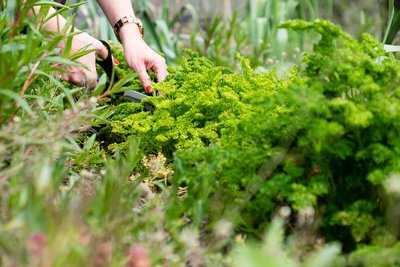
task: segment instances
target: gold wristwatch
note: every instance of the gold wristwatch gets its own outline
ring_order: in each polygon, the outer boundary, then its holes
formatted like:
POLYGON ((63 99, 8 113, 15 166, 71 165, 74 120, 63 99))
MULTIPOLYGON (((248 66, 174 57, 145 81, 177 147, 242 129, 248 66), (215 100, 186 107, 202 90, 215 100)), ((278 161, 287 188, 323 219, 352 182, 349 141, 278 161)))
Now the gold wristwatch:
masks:
POLYGON ((136 24, 142 36, 143 39, 144 35, 144 29, 142 21, 138 18, 134 16, 124 16, 115 23, 113 27, 115 33, 119 41, 121 41, 119 33, 122 27, 126 24, 136 24))

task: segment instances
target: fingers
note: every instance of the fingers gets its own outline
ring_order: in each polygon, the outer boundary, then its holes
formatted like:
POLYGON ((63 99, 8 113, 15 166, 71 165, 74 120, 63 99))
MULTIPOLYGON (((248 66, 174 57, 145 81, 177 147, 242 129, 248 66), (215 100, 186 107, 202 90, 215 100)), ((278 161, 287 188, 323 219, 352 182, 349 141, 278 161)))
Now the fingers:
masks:
POLYGON ((88 73, 86 74, 82 72, 76 72, 74 73, 68 74, 67 78, 66 80, 78 86, 84 87, 88 89, 93 89, 96 87, 97 83, 97 79, 95 74, 91 73, 90 74, 88 73))
POLYGON ((155 63, 153 65, 153 67, 152 67, 155 72, 157 77, 157 81, 159 82, 163 82, 166 78, 168 75, 167 69, 167 65, 165 59, 164 59, 160 57, 160 59, 157 59, 155 63))
POLYGON ((92 53, 82 57, 77 60, 82 66, 77 67, 73 67, 63 66, 66 71, 62 75, 62 79, 67 81, 73 84, 81 87, 85 87, 88 89, 94 89, 97 84, 97 74, 95 62, 95 57, 94 53, 92 53))
POLYGON ((69 82, 73 84, 81 87, 85 87, 89 89, 93 89, 96 87, 97 83, 97 73, 80 69, 75 68, 73 68, 64 73, 62 73, 57 75, 57 77, 61 79, 69 82))
POLYGON ((74 84, 79 86, 83 86, 85 83, 85 78, 83 73, 78 71, 76 71, 74 72, 68 73, 66 77, 66 80, 74 84))
MULTIPOLYGON (((73 37, 71 47, 71 52, 74 53, 82 51, 87 51, 88 53, 80 56, 75 60, 80 66, 67 66, 62 64, 58 64, 53 67, 60 69, 61 74, 61 78, 74 84, 80 86, 85 87, 91 89, 96 87, 97 83, 96 58, 96 54, 103 58, 108 56, 108 50, 106 46, 102 43, 93 37, 85 33, 81 33, 73 37)), ((64 49, 65 48, 65 44, 61 42, 61 48, 64 49)))
POLYGON ((97 84, 97 72, 95 69, 94 72, 88 72, 85 74, 85 78, 86 78, 84 87, 91 90, 95 88, 96 88, 97 84))
POLYGON ((157 77, 157 81, 159 82, 163 82, 166 78, 168 74, 167 70, 167 66, 165 61, 164 59, 160 57, 160 58, 153 60, 153 62, 152 63, 147 65, 147 67, 144 62, 140 64, 135 68, 136 67, 132 68, 135 69, 144 88, 145 92, 149 94, 153 92, 152 83, 152 81, 147 71, 147 69, 153 69, 155 72, 157 77))
POLYGON ((147 67, 146 67, 144 63, 140 64, 139 67, 133 68, 135 69, 144 88, 145 92, 149 94, 153 92, 152 83, 151 79, 147 71, 147 68, 152 69, 155 71, 157 77, 157 81, 159 82, 163 82, 166 78, 168 74, 167 70, 167 66, 165 60, 162 58, 155 60, 155 62, 147 67))
POLYGON ((141 63, 136 69, 136 71, 138 75, 143 87, 145 91, 145 92, 149 94, 153 92, 152 83, 151 79, 144 64, 145 63, 141 63))

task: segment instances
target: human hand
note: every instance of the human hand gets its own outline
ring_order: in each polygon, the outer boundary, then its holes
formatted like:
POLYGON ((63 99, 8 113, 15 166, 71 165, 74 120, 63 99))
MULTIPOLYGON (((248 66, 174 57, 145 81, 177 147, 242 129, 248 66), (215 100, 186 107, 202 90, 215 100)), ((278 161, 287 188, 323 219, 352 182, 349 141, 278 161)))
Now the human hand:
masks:
MULTIPOLYGON (((97 55, 101 58, 106 58, 108 52, 106 47, 98 40, 86 33, 81 33, 74 36, 72 41, 71 52, 75 53, 81 50, 85 50, 92 51, 77 59, 76 61, 82 65, 80 66, 67 67, 67 71, 61 74, 61 78, 72 83, 76 85, 85 87, 91 89, 95 88, 97 84, 96 57, 97 55)), ((60 48, 64 49, 66 44, 60 43, 60 48)))
POLYGON ((129 66, 135 71, 136 71, 143 86, 147 94, 148 93, 153 93, 152 82, 149 75, 147 71, 152 69, 156 74, 158 83, 164 81, 168 75, 166 62, 164 58, 158 54, 148 46, 142 38, 141 34, 136 24, 128 24, 121 28, 119 34, 124 48, 124 52, 126 60, 129 66))

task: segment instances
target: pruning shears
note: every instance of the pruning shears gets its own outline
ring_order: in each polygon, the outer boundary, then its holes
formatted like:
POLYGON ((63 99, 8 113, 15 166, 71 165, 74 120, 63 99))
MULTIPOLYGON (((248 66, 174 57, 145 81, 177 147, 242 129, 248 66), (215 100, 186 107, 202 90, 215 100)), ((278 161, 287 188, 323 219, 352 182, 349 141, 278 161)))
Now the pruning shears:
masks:
MULTIPOLYGON (((106 59, 96 61, 99 66, 103 69, 106 74, 108 79, 106 89, 112 83, 118 82, 120 78, 115 71, 114 67, 114 63, 112 49, 109 43, 105 41, 101 40, 104 46, 107 48, 108 54, 106 59)), ((133 102, 141 102, 147 98, 153 96, 153 94, 142 93, 136 90, 132 89, 133 90, 128 90, 123 92, 121 96, 125 100, 133 102)), ((154 107, 150 102, 145 102, 144 107, 146 111, 154 111, 154 107)))

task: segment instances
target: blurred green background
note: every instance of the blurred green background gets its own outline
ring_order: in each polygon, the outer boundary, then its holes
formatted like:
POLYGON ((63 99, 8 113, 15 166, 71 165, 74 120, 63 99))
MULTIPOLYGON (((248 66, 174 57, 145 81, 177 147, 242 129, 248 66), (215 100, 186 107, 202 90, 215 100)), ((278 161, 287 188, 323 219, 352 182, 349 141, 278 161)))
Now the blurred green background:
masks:
MULTIPOLYGON (((388 0, 364 0, 342 1, 326 0, 322 1, 312 0, 235 0, 213 1, 178 0, 174 1, 158 0, 133 0, 136 13, 142 18, 145 25, 146 33, 146 41, 155 49, 160 52, 172 63, 179 57, 183 48, 188 47, 214 60, 217 64, 235 67, 235 58, 238 53, 249 58, 253 67, 263 69, 275 68, 284 71, 294 63, 298 62, 299 52, 310 47, 313 41, 312 36, 301 36, 278 28, 281 23, 289 19, 301 19, 310 20, 321 18, 330 20, 340 25, 348 32, 357 38, 362 32, 367 32, 382 40, 387 18, 388 0)), ((77 25, 100 39, 115 40, 115 36, 105 17, 95 1, 91 0, 79 9, 77 25)))

